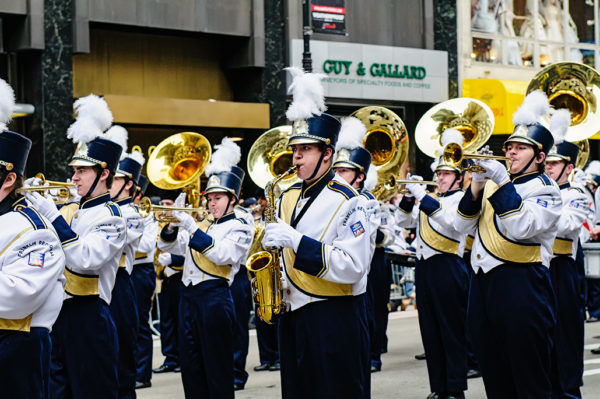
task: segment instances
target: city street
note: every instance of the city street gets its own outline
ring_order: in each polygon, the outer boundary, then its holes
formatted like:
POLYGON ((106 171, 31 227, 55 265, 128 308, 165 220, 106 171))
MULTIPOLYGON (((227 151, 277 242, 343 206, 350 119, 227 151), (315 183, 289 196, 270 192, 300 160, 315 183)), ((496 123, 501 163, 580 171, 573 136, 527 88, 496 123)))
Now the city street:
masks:
MULTIPOLYGON (((383 368, 381 372, 372 374, 372 398, 424 399, 429 393, 425 361, 414 360, 414 355, 423 352, 418 326, 417 311, 412 311, 391 313, 388 331, 389 342, 388 353, 383 355, 383 368)), ((244 390, 236 392, 236 398, 280 398, 279 372, 255 372, 251 369, 259 363, 255 332, 251 330, 249 355, 246 368, 249 373, 249 379, 244 390)), ((591 354, 590 349, 600 346, 600 322, 586 325, 584 386, 582 390, 583 398, 595 398, 600 390, 600 356, 591 354)), ((183 398, 183 391, 179 373, 167 373, 153 376, 153 385, 150 389, 137 390, 139 399, 173 398, 183 398)), ((485 398, 482 379, 469 380, 469 389, 466 393, 466 398, 481 399, 485 398)), ((158 367, 162 362, 159 340, 155 340, 154 367, 158 367)))

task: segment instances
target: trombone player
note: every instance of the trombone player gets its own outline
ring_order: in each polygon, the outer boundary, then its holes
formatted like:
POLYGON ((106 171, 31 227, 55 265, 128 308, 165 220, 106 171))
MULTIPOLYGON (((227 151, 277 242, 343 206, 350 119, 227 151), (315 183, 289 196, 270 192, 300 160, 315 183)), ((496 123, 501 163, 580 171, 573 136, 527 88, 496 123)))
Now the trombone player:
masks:
MULTIPOLYGON (((466 327, 468 286, 468 274, 462 257, 465 246, 466 235, 463 230, 454 227, 454 220, 462 192, 463 173, 459 167, 453 167, 445 163, 444 158, 440 157, 434 169, 439 187, 437 195, 427 193, 423 184, 419 184, 420 176, 411 176, 414 182, 406 185, 410 193, 403 197, 396 212, 396 221, 403 228, 417 227, 416 249, 417 259, 415 278, 419 323, 426 357, 431 393, 427 398, 434 399, 447 399, 464 398, 464 392, 467 388, 466 374, 467 370, 466 327), (417 200, 420 212, 412 212, 417 200)), ((452 142, 462 144, 463 138, 460 132, 454 129, 446 129, 442 135, 442 145, 452 142)))
POLYGON ((529 94, 513 117, 514 131, 504 144, 506 156, 512 161, 508 173, 504 164, 494 160, 476 161, 486 172, 474 173, 472 182, 459 203, 455 228, 475 236, 472 249, 471 261, 474 272, 469 295, 469 325, 476 355, 480 363, 483 380, 488 398, 552 398, 551 368, 554 330, 556 325, 553 290, 548 269, 561 208, 559 187, 544 174, 545 159, 555 141, 550 131, 539 122, 549 113, 548 99, 539 90, 529 94))
POLYGON ((335 147, 341 123, 331 115, 326 115, 320 76, 303 72, 297 68, 288 68, 294 78, 291 87, 294 98, 286 114, 293 123, 293 130, 289 140, 293 153, 293 163, 297 168, 297 176, 302 182, 294 184, 281 195, 277 211, 279 222, 267 224, 262 244, 266 248, 283 248, 281 259, 287 285, 283 290, 285 300, 291 309, 279 318, 279 325, 282 395, 283 399, 340 397, 349 398, 370 398, 370 380, 368 331, 365 304, 367 274, 371 257, 371 232, 363 198, 331 169, 335 147))

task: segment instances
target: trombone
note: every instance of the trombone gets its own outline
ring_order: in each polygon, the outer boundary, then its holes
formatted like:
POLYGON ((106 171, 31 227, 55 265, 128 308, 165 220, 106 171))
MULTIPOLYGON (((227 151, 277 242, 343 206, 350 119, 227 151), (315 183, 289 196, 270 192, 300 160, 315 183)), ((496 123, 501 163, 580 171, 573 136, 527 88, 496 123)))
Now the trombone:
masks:
POLYGON ((140 216, 145 218, 151 213, 155 213, 155 219, 160 222, 165 223, 178 223, 180 220, 173 216, 161 215, 156 216, 156 213, 171 211, 180 211, 193 213, 195 218, 199 215, 201 216, 199 220, 200 222, 208 217, 208 210, 204 207, 194 208, 153 205, 148 197, 142 197, 138 206, 140 216))
POLYGON ((24 187, 17 189, 17 193, 22 194, 28 192, 33 192, 44 193, 51 190, 59 190, 56 194, 50 194, 59 198, 55 201, 55 203, 60 204, 65 204, 73 197, 69 189, 75 187, 75 183, 70 183, 55 181, 47 180, 43 174, 44 173, 36 173, 35 178, 42 180, 40 185, 24 187))
POLYGON ((445 163, 451 167, 457 167, 465 171, 468 171, 476 173, 484 173, 487 171, 482 166, 472 164, 467 167, 462 167, 463 160, 468 159, 492 159, 502 161, 507 161, 511 159, 504 156, 499 156, 491 154, 467 153, 464 151, 463 147, 456 143, 451 142, 444 147, 442 156, 445 163))

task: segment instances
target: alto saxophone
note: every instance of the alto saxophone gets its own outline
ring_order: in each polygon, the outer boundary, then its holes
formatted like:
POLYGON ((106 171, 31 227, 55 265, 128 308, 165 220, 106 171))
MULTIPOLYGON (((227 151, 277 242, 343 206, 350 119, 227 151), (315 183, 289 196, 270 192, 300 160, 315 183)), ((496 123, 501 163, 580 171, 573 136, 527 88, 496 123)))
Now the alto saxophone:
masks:
MULTIPOLYGON (((287 304, 283 303, 282 284, 282 278, 280 266, 280 248, 267 248, 267 250, 260 250, 252 254, 248 259, 246 263, 246 267, 251 277, 251 284, 254 300, 259 306, 256 314, 265 322, 272 325, 280 315, 287 309, 287 304)), ((267 204, 263 213, 265 224, 277 222, 275 203, 276 198, 275 189, 280 181, 292 175, 296 172, 297 167, 294 166, 278 176, 265 186, 265 197, 267 204)), ((264 228, 257 230, 254 239, 253 249, 257 244, 259 249, 264 235, 264 228)))

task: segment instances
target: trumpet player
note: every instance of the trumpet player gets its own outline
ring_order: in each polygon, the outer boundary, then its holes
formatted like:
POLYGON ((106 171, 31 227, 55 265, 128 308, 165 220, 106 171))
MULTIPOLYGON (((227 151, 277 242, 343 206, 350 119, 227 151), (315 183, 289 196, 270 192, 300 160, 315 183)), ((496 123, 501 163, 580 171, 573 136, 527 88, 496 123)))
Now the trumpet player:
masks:
POLYGON ((286 281, 283 298, 290 308, 279 320, 282 398, 322 398, 329 397, 370 398, 370 373, 368 351, 368 332, 365 304, 366 281, 371 255, 371 232, 363 198, 340 177, 335 175, 331 169, 335 146, 340 128, 340 121, 324 112, 323 91, 319 75, 304 73, 296 68, 289 68, 294 78, 291 88, 294 98, 286 114, 293 123, 293 129, 289 141, 293 154, 293 163, 297 168, 297 176, 302 182, 293 185, 281 195, 277 212, 280 221, 267 224, 262 244, 266 248, 283 248, 281 258, 286 281))
POLYGON ((579 236, 589 211, 588 200, 582 189, 569 184, 568 177, 575 167, 579 152, 579 145, 566 141, 560 142, 566 134, 571 118, 568 109, 556 110, 550 121, 550 128, 555 138, 555 145, 548 155, 546 163, 546 174, 559 185, 562 198, 562 207, 556 230, 557 234, 553 247, 553 254, 550 264, 550 276, 557 300, 556 350, 559 386, 554 388, 560 392, 561 397, 581 398, 580 388, 583 384, 584 312, 583 293, 584 275, 578 268, 576 257, 579 246, 579 236))
POLYGON ((334 171, 365 198, 370 221, 372 225, 372 236, 371 249, 373 253, 368 274, 367 291, 367 306, 369 325, 370 349, 370 364, 371 372, 380 371, 382 366, 381 354, 384 343, 388 314, 388 294, 390 282, 389 276, 390 272, 385 259, 385 248, 393 242, 394 234, 389 225, 383 222, 387 219, 374 196, 369 191, 375 187, 377 180, 377 174, 374 167, 371 167, 371 156, 368 150, 361 146, 366 132, 366 127, 359 119, 352 117, 342 119, 340 134, 336 149, 336 156, 333 166, 334 171))
MULTIPOLYGON (((144 232, 144 223, 133 200, 137 187, 139 177, 145 160, 141 152, 133 150, 129 155, 124 149, 110 191, 111 198, 119 207, 126 224, 126 244, 121 255, 112 294, 110 308, 117 330, 119 353, 118 373, 119 387, 119 397, 124 398, 135 397, 136 375, 136 363, 135 358, 137 337, 139 326, 139 317, 133 282, 131 276, 138 246, 144 232)), ((115 125, 110 128, 107 134, 119 134, 127 137, 127 131, 121 126, 115 125)))
POLYGON ((505 143, 505 154, 512 161, 508 172, 503 164, 495 160, 475 161, 486 170, 482 173, 473 173, 472 183, 460 201, 455 222, 456 229, 475 235, 471 257, 474 275, 471 281, 469 300, 469 325, 475 351, 479 361, 488 398, 552 398, 551 368, 555 322, 554 295, 548 269, 561 208, 560 190, 544 173, 545 158, 554 144, 552 133, 539 122, 549 111, 548 99, 538 90, 528 95, 513 117, 515 130, 505 143))
POLYGON ((9 111, 0 116, 0 202, 0 240, 2 248, 0 255, 0 382, 1 396, 8 398, 45 398, 48 394, 48 371, 51 354, 50 331, 55 323, 62 305, 65 257, 60 247, 60 242, 50 220, 29 206, 23 197, 15 191, 22 185, 25 166, 32 143, 28 138, 6 129, 14 104, 14 93, 5 81, 0 80, 0 109, 9 111))
POLYGON ((110 198, 109 190, 123 149, 122 138, 102 134, 112 121, 112 115, 103 99, 91 95, 75 101, 77 120, 69 128, 68 137, 78 144, 70 164, 73 168, 73 180, 82 198, 80 203, 63 206, 59 213, 53 201, 45 198, 36 193, 27 194, 27 198, 38 212, 51 221, 58 234, 66 259, 65 277, 66 281, 64 303, 51 335, 52 341, 52 356, 50 372, 50 397, 70 396, 80 398, 118 398, 117 362, 118 358, 118 346, 115 326, 109 307, 113 287, 120 257, 126 242, 126 227, 119 208, 110 198))
POLYGON ((162 250, 186 256, 182 278, 184 286, 181 293, 179 313, 179 351, 183 385, 186 398, 207 397, 234 398, 233 355, 233 325, 235 316, 229 287, 241 264, 245 262, 253 236, 253 228, 243 219, 236 218, 233 209, 239 197, 241 181, 237 175, 231 171, 231 166, 238 162, 241 156, 239 147, 229 138, 225 138, 214 153, 205 172, 209 177, 205 192, 209 209, 214 221, 205 220, 199 224, 190 214, 183 212, 174 212, 174 216, 181 221, 167 226, 161 231, 158 247, 162 250))
MULTIPOLYGON (((426 357, 431 393, 427 398, 436 399, 464 398, 464 392, 467 388, 466 376, 467 370, 466 326, 468 287, 468 274, 462 257, 465 246, 466 235, 463 230, 454 227, 456 212, 462 193, 461 186, 463 175, 459 168, 448 166, 441 157, 433 167, 439 187, 437 195, 426 193, 424 185, 419 184, 420 175, 410 177, 416 182, 405 185, 410 193, 403 197, 396 212, 396 221, 403 228, 417 227, 416 249, 417 261, 415 272, 416 298, 419 311, 419 324, 426 357), (417 200, 419 204, 419 213, 412 212, 417 200)), ((450 142, 462 144, 462 134, 455 129, 446 129, 441 136, 443 145, 450 142)))

